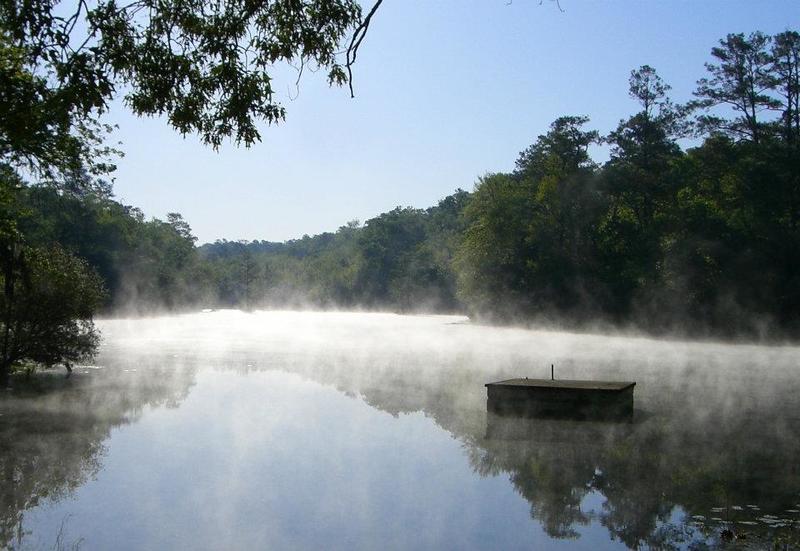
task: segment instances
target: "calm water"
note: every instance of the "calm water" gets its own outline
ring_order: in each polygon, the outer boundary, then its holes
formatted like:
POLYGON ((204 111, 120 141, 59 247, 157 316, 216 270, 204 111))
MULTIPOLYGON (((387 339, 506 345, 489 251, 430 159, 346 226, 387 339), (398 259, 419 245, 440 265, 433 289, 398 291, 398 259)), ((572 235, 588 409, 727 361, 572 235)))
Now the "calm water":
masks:
POLYGON ((38 394, 5 393, 0 399, 0 547, 28 549, 379 549, 491 549, 758 548, 777 542, 797 548, 800 531, 800 348, 687 343, 476 326, 457 316, 408 317, 385 314, 216 312, 167 318, 101 321, 104 344, 94 365, 81 367, 67 382, 60 371, 43 378, 38 394), (637 381, 635 422, 619 424, 513 419, 487 416, 484 382, 519 376, 547 377, 552 362, 559 378, 595 378, 637 381), (741 538, 727 543, 728 528, 741 538))

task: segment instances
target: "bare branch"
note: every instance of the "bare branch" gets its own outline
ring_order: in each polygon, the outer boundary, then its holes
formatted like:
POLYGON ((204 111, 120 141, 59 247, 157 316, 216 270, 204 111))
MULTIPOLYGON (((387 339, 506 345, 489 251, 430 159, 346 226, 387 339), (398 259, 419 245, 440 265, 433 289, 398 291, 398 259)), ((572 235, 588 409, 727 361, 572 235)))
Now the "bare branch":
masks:
POLYGON ((356 61, 358 50, 366 34, 373 16, 383 1, 384 0, 376 0, 376 2, 363 20, 354 31, 350 44, 346 52, 346 66, 348 74, 348 81, 351 97, 354 98, 352 70, 352 65, 356 61))
POLYGON ((289 97, 290 101, 294 101, 298 98, 300 94, 299 85, 301 79, 305 68, 305 58, 301 56, 300 59, 300 64, 299 68, 296 68, 298 72, 297 78, 295 82, 295 94, 293 97, 290 89, 289 91, 289 97))

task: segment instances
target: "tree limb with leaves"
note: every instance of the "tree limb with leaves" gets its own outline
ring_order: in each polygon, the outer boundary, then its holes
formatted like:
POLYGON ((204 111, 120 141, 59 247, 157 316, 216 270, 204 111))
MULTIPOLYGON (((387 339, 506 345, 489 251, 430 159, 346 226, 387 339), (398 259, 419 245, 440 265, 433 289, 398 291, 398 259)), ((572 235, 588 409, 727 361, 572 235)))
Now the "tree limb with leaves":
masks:
POLYGON ((68 170, 84 164, 99 172, 113 167, 96 160, 109 150, 99 150, 105 130, 97 119, 108 107, 110 101, 122 95, 127 106, 138 116, 165 116, 170 125, 182 134, 196 134, 207 144, 218 148, 226 138, 247 146, 260 140, 259 123, 273 124, 285 119, 285 108, 276 97, 273 73, 279 64, 314 66, 326 72, 330 85, 341 85, 352 81, 352 68, 367 30, 381 0, 363 17, 358 0, 136 0, 120 4, 116 0, 78 1, 69 10, 54 0, 1 0, 0 7, 0 99, 4 112, 11 114, 0 122, 0 153, 4 162, 44 170, 68 170))

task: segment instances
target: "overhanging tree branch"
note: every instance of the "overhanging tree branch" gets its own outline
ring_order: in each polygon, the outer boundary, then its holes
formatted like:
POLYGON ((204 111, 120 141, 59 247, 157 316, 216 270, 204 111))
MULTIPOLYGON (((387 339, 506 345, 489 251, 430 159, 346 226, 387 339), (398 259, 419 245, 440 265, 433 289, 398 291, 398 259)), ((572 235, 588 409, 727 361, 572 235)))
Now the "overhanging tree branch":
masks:
POLYGON ((358 50, 368 30, 372 18, 384 0, 377 0, 362 22, 357 26, 352 36, 350 44, 347 49, 346 54, 346 66, 348 74, 348 81, 351 97, 354 98, 352 66, 356 61, 358 50))

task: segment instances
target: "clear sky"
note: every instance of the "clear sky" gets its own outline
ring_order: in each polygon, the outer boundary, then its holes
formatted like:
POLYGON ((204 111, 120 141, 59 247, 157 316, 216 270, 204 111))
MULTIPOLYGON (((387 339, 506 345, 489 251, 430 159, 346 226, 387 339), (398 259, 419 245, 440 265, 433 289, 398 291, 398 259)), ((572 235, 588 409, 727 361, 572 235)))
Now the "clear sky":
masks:
POLYGON ((182 137, 160 119, 138 119, 116 104, 108 118, 121 126, 116 136, 126 154, 120 161, 115 186, 118 200, 142 208, 148 217, 180 211, 202 243, 221 238, 280 241, 337 229, 353 218, 363 221, 397 206, 429 207, 457 188, 471 190, 477 178, 485 173, 512 169, 518 152, 531 144, 558 115, 580 114, 592 117, 591 126, 605 134, 637 107, 626 95, 629 70, 644 64, 652 65, 671 86, 674 101, 688 101, 713 46, 728 33, 759 30, 771 34, 800 27, 800 0, 755 0, 605 1, 561 0, 562 12, 548 0, 436 0, 384 0, 360 51, 355 73, 356 99, 350 99, 346 88, 327 88, 324 74, 305 73, 296 99, 292 69, 277 70, 278 92, 288 111, 285 124, 262 128, 262 142, 246 150, 227 143, 216 153, 192 136, 182 137))

